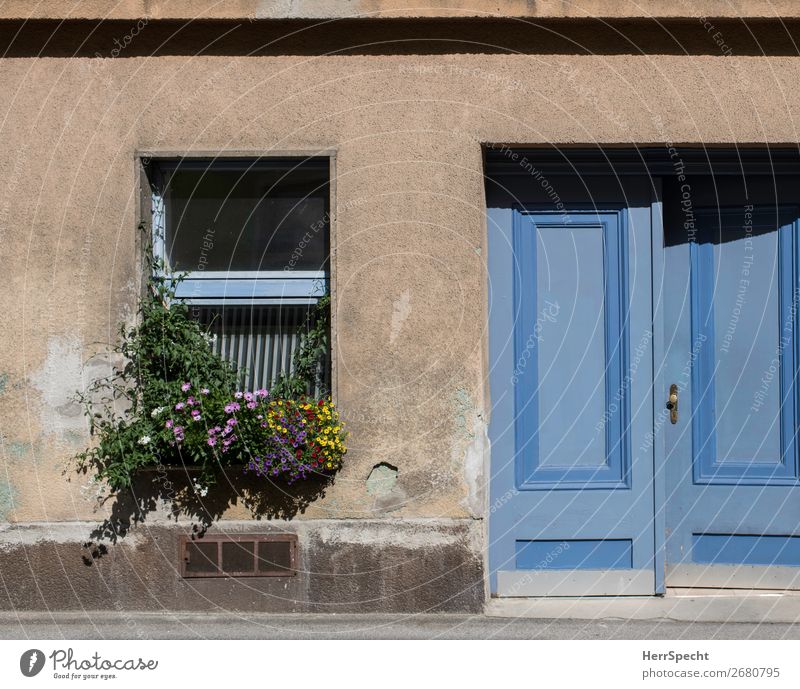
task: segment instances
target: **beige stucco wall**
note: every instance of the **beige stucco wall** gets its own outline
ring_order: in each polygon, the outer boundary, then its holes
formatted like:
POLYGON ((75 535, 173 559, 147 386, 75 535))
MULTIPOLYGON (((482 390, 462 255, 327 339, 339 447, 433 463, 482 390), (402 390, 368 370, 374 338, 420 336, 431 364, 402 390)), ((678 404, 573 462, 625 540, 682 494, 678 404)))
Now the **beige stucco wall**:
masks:
MULTIPOLYGON (((449 56, 181 57, 94 59, 11 59, 0 62, 0 142, 0 257, 4 286, 0 298, 5 326, 0 337, 0 428, 2 432, 0 519, 15 522, 94 519, 93 504, 80 479, 63 475, 66 461, 89 440, 80 411, 68 398, 81 381, 104 367, 82 365, 133 314, 138 281, 136 234, 138 191, 136 151, 294 151, 328 149, 336 151, 335 283, 338 402, 353 432, 345 467, 330 490, 304 517, 466 517, 484 514, 485 425, 489 414, 486 363, 486 253, 481 142, 557 143, 784 143, 798 140, 800 59, 790 57, 453 55, 449 56), (376 498, 365 490, 371 467, 384 460, 399 467, 399 482, 391 495, 376 498)), ((228 516, 246 519, 247 510, 237 505, 228 516)))

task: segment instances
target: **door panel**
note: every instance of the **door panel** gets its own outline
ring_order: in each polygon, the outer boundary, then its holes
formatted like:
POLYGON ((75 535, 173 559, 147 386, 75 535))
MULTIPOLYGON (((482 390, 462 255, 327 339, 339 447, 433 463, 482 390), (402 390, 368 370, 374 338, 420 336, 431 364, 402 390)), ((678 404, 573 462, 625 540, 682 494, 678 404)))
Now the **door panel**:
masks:
MULTIPOLYGON (((796 441, 797 391, 795 380, 797 369, 796 305, 798 290, 798 209, 790 203, 798 181, 785 178, 771 186, 761 181, 726 179, 724 186, 707 177, 689 181, 693 192, 692 223, 686 223, 686 210, 679 211, 677 198, 673 196, 673 212, 665 211, 665 383, 678 385, 678 422, 673 425, 664 412, 667 492, 667 586, 738 586, 779 585, 795 588, 799 580, 790 567, 800 566, 800 495, 796 441), (790 569, 769 575, 771 566, 790 569)), ((665 208, 671 203, 665 194, 665 208)))
POLYGON ((625 415, 624 395, 614 404, 614 396, 622 387, 625 323, 619 309, 626 302, 623 274, 625 234, 624 212, 571 211, 568 215, 519 209, 514 214, 514 252, 521 264, 515 280, 515 309, 519 315, 515 331, 515 403, 518 457, 516 486, 531 490, 628 487, 629 459, 622 432, 625 415))
POLYGON ((541 595, 638 595, 654 593, 653 466, 648 434, 652 429, 652 358, 650 264, 651 228, 650 191, 647 181, 581 180, 558 178, 559 206, 536 192, 537 185, 517 190, 513 198, 490 199, 489 228, 492 481, 491 485, 490 558, 493 594, 504 596, 541 595))

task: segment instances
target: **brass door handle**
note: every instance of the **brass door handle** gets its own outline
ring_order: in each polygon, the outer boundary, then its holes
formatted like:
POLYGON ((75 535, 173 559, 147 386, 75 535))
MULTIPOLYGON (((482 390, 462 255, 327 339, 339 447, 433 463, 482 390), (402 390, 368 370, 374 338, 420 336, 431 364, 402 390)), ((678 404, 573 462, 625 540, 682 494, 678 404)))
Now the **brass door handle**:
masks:
POLYGON ((670 387, 668 400, 665 407, 670 411, 670 419, 672 424, 676 424, 678 420, 678 389, 677 385, 673 383, 670 387))

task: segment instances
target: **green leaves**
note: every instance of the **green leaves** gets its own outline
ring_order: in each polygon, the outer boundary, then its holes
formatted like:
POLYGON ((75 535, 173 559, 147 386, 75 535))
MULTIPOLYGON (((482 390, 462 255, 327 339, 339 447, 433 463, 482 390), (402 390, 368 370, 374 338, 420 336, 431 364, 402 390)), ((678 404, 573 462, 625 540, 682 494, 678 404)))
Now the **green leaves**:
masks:
MULTIPOLYGON (((185 276, 169 276, 163 263, 154 256, 147 226, 141 225, 146 241, 143 267, 146 283, 139 305, 137 323, 134 327, 120 326, 118 343, 111 350, 125 361, 107 377, 96 380, 78 397, 84 408, 95 444, 74 457, 80 471, 93 473, 97 480, 106 481, 113 492, 129 487, 136 472, 143 467, 187 463, 199 465, 203 484, 213 483, 220 466, 220 454, 208 443, 207 424, 186 424, 186 435, 177 442, 174 427, 165 425, 175 411, 175 405, 186 401, 186 394, 180 387, 188 383, 193 390, 205 389, 204 420, 222 413, 220 400, 230 399, 237 387, 237 373, 232 365, 213 352, 208 333, 191 315, 189 306, 175 298, 176 289, 185 276)), ((291 375, 282 375, 271 391, 273 398, 299 399, 318 390, 325 395, 323 364, 328 353, 330 299, 326 296, 320 300, 300 332, 301 344, 294 355, 291 375)))
POLYGON ((137 325, 128 329, 121 325, 119 342, 111 351, 124 357, 125 364, 114 369, 111 375, 95 381, 78 396, 84 407, 96 445, 78 454, 76 459, 80 469, 93 472, 98 479, 106 480, 114 491, 129 486, 135 472, 144 466, 183 462, 188 457, 202 466, 216 464, 216 459, 199 436, 196 442, 178 450, 172 433, 164 427, 164 417, 153 412, 161 408, 171 409, 182 396, 181 385, 186 382, 207 388, 216 396, 227 396, 235 389, 236 373, 232 366, 213 352, 209 344, 208 335, 190 313, 188 306, 175 299, 175 291, 182 278, 164 277, 164 266, 153 255, 149 241, 145 253, 146 289, 139 303, 137 325))
POLYGON ((294 399, 313 394, 316 388, 324 395, 328 390, 323 390, 324 374, 322 367, 329 349, 330 297, 326 295, 318 301, 306 322, 306 326, 301 332, 301 344, 293 355, 291 375, 281 375, 271 391, 273 397, 294 399))

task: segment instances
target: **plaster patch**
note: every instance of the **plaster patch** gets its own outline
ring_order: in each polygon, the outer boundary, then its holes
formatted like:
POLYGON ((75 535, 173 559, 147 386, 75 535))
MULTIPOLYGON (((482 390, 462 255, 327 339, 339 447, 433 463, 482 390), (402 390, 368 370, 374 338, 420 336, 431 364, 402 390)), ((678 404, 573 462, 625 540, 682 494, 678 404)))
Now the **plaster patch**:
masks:
POLYGON ((8 481, 0 481, 0 521, 5 521, 9 513, 14 509, 16 492, 13 485, 8 481))
POLYGON ((467 495, 464 501, 464 505, 473 518, 482 518, 485 514, 485 472, 486 460, 489 455, 489 446, 488 429, 480 415, 476 415, 473 427, 473 438, 471 443, 467 446, 464 459, 464 474, 467 487, 467 495))
POLYGON ((32 444, 28 442, 18 441, 9 441, 5 445, 9 454, 17 458, 25 457, 34 452, 34 449, 32 444))
POLYGON ((51 337, 48 343, 47 355, 43 367, 31 377, 31 383, 42 395, 41 421, 43 434, 63 435, 68 431, 87 433, 86 422, 81 406, 74 398, 77 391, 83 388, 81 345, 76 337, 51 337))
POLYGON ((399 469, 387 463, 383 462, 376 465, 372 470, 366 482, 367 491, 370 495, 377 496, 381 496, 389 494, 396 487, 398 470, 399 469))
POLYGON ((405 289, 393 303, 393 308, 390 331, 390 345, 396 341, 405 322, 408 318, 411 312, 411 289, 405 289))
MULTIPOLYGON (((34 546, 46 542, 61 544, 82 544, 87 542, 88 536, 96 525, 83 522, 62 522, 60 523, 25 524, 10 524, 0 525, 0 552, 8 552, 17 548, 34 546)), ((131 531, 118 541, 118 545, 135 547, 145 540, 139 533, 131 531)))
POLYGON ((453 440, 452 461, 457 470, 462 470, 468 493, 462 502, 472 518, 480 518, 484 516, 484 487, 485 465, 488 449, 488 430, 481 414, 475 409, 468 391, 460 387, 455 394, 455 436, 453 440))
POLYGON ((472 431, 468 423, 468 417, 471 413, 473 409, 472 401, 469 392, 463 388, 456 389, 455 398, 456 414, 455 418, 456 430, 460 437, 472 439, 473 435, 472 431))
POLYGON ((392 546, 410 549, 464 544, 464 532, 452 529, 453 520, 438 520, 432 519, 415 521, 407 520, 382 523, 374 521, 364 521, 357 524, 345 523, 324 524, 316 528, 309 529, 309 535, 314 534, 324 542, 330 544, 337 544, 341 543, 374 546, 392 546))

